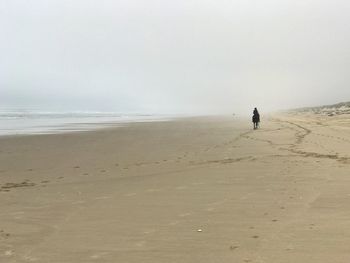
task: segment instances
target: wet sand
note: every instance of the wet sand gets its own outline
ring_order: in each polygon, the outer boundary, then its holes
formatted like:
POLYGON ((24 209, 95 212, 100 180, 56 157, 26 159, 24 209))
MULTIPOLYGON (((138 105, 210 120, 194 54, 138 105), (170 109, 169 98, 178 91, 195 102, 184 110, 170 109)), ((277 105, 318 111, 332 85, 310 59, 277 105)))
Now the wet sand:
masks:
POLYGON ((148 263, 167 262, 264 262, 269 263, 350 262, 350 115, 332 117, 301 113, 273 116, 264 119, 260 130, 253 130, 250 121, 223 117, 195 118, 153 123, 135 123, 124 127, 81 133, 8 137, 0 137, 0 262, 143 262, 148 263))

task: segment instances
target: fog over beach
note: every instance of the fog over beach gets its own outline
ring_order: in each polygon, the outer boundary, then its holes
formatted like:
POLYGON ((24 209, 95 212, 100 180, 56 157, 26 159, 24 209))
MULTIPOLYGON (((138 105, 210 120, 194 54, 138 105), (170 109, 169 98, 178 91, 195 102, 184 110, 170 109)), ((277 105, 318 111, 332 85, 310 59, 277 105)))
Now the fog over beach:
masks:
POLYGON ((43 110, 61 110, 110 111, 121 112, 130 111, 160 113, 233 113, 250 114, 252 106, 257 106, 265 111, 328 104, 349 100, 350 94, 348 69, 350 64, 348 47, 350 43, 348 14, 350 3, 344 0, 315 0, 301 1, 283 0, 187 1, 133 0, 103 1, 81 0, 69 1, 65 0, 35 1, 12 0, 0 2, 0 56, 0 103, 2 107, 39 108, 43 110))
POLYGON ((0 262, 13 263, 180 263, 346 263, 350 262, 350 91, 349 86, 350 2, 343 0, 147 0, 1 0, 0 8, 0 262))

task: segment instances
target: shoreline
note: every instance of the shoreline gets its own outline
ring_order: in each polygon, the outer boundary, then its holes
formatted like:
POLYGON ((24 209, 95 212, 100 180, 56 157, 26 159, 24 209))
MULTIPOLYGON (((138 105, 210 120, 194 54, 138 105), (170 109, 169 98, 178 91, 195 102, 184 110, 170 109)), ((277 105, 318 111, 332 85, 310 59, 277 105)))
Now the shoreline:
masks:
POLYGON ((229 115, 190 115, 186 116, 180 115, 172 116, 153 116, 158 118, 146 119, 139 119, 120 121, 112 121, 110 120, 102 122, 91 122, 64 123, 60 125, 45 126, 41 127, 33 127, 34 128, 38 128, 39 130, 30 132, 29 130, 25 131, 21 131, 17 133, 13 133, 9 134, 0 132, 0 139, 4 138, 17 137, 33 136, 54 135, 80 133, 85 133, 101 131, 111 129, 116 129, 130 125, 139 124, 148 124, 162 122, 174 122, 179 121, 207 119, 218 118, 225 118, 233 120, 245 120, 248 118, 240 117, 233 117, 229 115))
POLYGON ((136 123, 168 121, 174 120, 178 118, 183 118, 178 116, 152 116, 152 119, 148 116, 146 119, 145 117, 139 118, 133 118, 121 120, 112 120, 114 119, 100 120, 96 119, 95 121, 91 120, 91 122, 86 122, 84 118, 79 121, 72 122, 67 120, 66 121, 62 120, 52 124, 47 123, 54 120, 49 119, 44 121, 40 124, 29 124, 26 126, 20 127, 16 129, 12 128, 4 129, 0 130, 0 137, 7 136, 35 135, 56 134, 73 133, 80 132, 84 132, 116 127, 127 125, 131 123, 136 123))

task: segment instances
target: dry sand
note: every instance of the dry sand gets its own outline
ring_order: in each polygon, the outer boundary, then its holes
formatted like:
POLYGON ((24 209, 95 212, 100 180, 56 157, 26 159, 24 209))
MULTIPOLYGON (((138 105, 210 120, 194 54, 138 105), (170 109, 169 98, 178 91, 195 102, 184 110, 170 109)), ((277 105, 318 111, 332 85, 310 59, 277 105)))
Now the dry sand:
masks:
POLYGON ((167 122, 131 124, 125 127, 82 133, 12 137, 1 137, 0 145, 0 262, 58 262, 135 262, 155 263, 181 262, 264 262, 269 263, 350 262, 350 115, 332 117, 301 113, 271 117, 263 120, 261 129, 254 131, 250 122, 231 118, 195 118, 167 122))

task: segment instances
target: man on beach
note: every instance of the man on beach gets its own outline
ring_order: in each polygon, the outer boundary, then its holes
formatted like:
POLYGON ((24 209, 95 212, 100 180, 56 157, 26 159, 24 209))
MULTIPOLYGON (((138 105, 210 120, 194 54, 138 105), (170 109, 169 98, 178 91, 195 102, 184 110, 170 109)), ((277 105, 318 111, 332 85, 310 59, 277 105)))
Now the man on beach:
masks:
POLYGON ((257 109, 258 108, 254 108, 252 120, 254 125, 254 129, 257 129, 259 126, 260 119, 260 115, 257 109))

